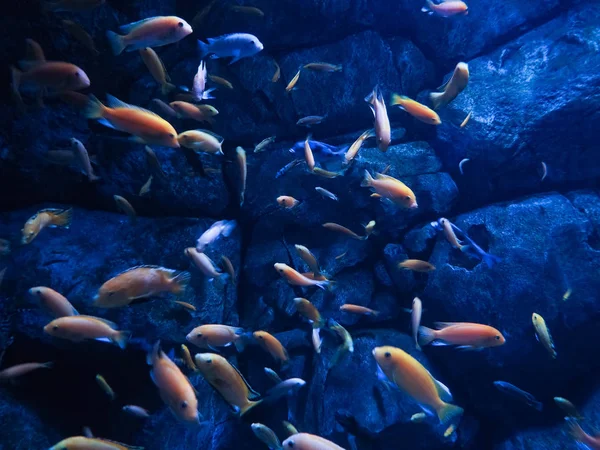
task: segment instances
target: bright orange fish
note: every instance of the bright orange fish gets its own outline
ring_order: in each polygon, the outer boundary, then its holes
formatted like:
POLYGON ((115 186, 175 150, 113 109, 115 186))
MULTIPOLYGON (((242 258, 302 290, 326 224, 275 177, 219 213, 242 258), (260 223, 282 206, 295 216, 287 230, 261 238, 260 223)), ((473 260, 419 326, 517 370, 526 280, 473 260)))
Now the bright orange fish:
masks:
POLYGON ((257 331, 253 333, 253 336, 261 346, 273 356, 277 360, 282 363, 285 363, 290 359, 286 349, 283 346, 279 340, 272 335, 264 331, 257 331))
POLYGON ((440 125, 441 121, 437 113, 426 106, 405 96, 401 96, 397 94, 392 95, 391 105, 398 106, 405 111, 417 119, 425 123, 433 125, 440 125))
POLYGON ((362 187, 371 187, 376 192, 372 196, 388 200, 396 204, 406 208, 414 209, 418 208, 415 194, 410 188, 400 181, 390 176, 376 173, 374 179, 367 170, 365 170, 365 175, 364 179, 361 183, 362 187))
POLYGON ((34 214, 25 224, 22 230, 22 237, 21 244, 30 244, 42 230, 47 227, 57 227, 69 229, 71 223, 72 211, 71 209, 66 210, 54 209, 43 209, 34 214))
POLYGON ((433 343, 432 345, 457 345, 459 349, 472 350, 476 350, 491 347, 501 346, 505 343, 505 339, 501 332, 494 328, 489 326, 475 323, 468 323, 436 322, 437 331, 423 326, 419 326, 419 345, 427 345, 433 343))

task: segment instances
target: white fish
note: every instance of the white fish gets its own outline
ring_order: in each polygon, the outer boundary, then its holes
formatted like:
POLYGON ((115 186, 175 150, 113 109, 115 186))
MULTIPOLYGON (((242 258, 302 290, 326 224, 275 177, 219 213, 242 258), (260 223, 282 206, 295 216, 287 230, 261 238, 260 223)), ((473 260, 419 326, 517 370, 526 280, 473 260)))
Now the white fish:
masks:
POLYGON ((199 47, 201 54, 201 59, 208 55, 213 59, 231 57, 230 65, 242 58, 252 56, 264 49, 263 44, 254 35, 243 33, 235 33, 221 36, 214 38, 208 38, 208 44, 198 40, 199 47))
POLYGON ((466 162, 470 161, 470 159, 468 158, 464 158, 464 159, 460 161, 459 166, 459 170, 462 176, 463 174, 464 176, 464 169, 463 167, 466 162))
POLYGON ((87 151, 84 145, 79 140, 75 138, 71 138, 71 142, 73 149, 74 154, 77 156, 79 164, 90 182, 95 182, 101 179, 95 174, 87 151))
POLYGON ((329 191, 321 187, 315 187, 315 190, 320 194, 335 201, 338 201, 338 197, 336 195, 329 191))
POLYGON ((199 252, 203 252, 205 248, 217 239, 221 235, 228 237, 236 226, 235 220, 222 220, 214 223, 201 235, 197 242, 196 248, 199 252))
POLYGON ((205 90, 206 86, 207 73, 205 61, 201 61, 196 74, 193 81, 192 94, 197 102, 198 101, 216 98, 211 95, 211 92, 215 90, 215 88, 205 90))

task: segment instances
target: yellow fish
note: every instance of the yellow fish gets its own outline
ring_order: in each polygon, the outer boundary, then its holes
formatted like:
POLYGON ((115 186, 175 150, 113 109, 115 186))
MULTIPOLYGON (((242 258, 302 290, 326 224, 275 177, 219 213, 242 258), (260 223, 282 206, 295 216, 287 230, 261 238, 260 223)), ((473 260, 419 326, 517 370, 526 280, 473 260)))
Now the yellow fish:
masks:
POLYGON ((435 92, 430 94, 430 98, 434 111, 441 107, 446 106, 451 102, 466 88, 469 78, 469 73, 468 64, 463 62, 459 62, 456 67, 451 78, 443 85, 438 89, 443 89, 443 92, 435 92))
POLYGON ((47 227, 51 228, 56 227, 69 229, 71 223, 72 213, 71 209, 66 210, 54 209, 45 209, 39 211, 28 220, 21 231, 22 235, 21 244, 28 244, 32 242, 43 229, 47 227))
POLYGON ((553 359, 557 359, 557 354, 552 337, 543 317, 537 313, 533 313, 532 318, 532 322, 535 329, 536 338, 542 345, 546 349, 553 359))
POLYGON ((81 436, 76 436, 65 439, 51 447, 50 450, 144 450, 144 447, 129 446, 124 444, 112 441, 98 438, 92 438, 81 436))

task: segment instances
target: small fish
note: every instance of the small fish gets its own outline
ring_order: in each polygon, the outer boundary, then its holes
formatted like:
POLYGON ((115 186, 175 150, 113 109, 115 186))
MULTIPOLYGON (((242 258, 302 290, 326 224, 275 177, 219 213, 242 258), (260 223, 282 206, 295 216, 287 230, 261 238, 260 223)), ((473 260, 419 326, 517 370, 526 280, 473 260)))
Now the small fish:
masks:
POLYGON ((593 436, 586 433, 577 422, 571 418, 565 418, 569 428, 569 432, 571 436, 576 442, 581 444, 581 448, 592 450, 600 450, 600 436, 596 435, 593 436))
POLYGON ((253 423, 251 426, 253 432, 258 439, 266 445, 271 450, 278 450, 282 449, 281 444, 278 438, 272 429, 262 424, 258 423, 253 423))
POLYGON ((206 64, 203 60, 199 64, 196 75, 194 76, 192 88, 192 94, 195 101, 205 100, 214 98, 211 94, 214 88, 206 90, 207 75, 206 64))
POLYGON ((279 205, 287 209, 291 209, 298 205, 300 202, 294 198, 289 196, 278 196, 276 200, 279 205))
POLYGON ((283 442, 283 449, 288 450, 344 450, 343 448, 328 440, 318 436, 306 433, 299 433, 291 436, 283 442))
POLYGON ((228 89, 233 90, 234 88, 232 84, 227 80, 221 77, 214 75, 208 75, 208 78, 213 82, 228 89))
POLYGON ((206 324, 195 328, 186 335, 187 341, 201 348, 214 349, 218 347, 226 347, 233 344, 239 352, 245 348, 245 332, 243 328, 217 324, 206 324))
POLYGON ((324 280, 320 281, 316 280, 312 280, 301 274, 292 268, 287 265, 283 263, 275 263, 274 266, 275 270, 291 285, 300 286, 316 286, 324 290, 332 284, 329 280, 324 280))
POLYGON ((97 438, 93 438, 81 436, 77 436, 73 437, 70 437, 61 441, 50 448, 50 450, 89 450, 144 450, 144 447, 138 447, 130 446, 114 441, 97 438))
POLYGON ((451 424, 445 431, 443 435, 445 439, 451 435, 455 432, 456 428, 457 427, 453 424, 451 424))
POLYGON ((557 354, 552 337, 543 317, 537 313, 533 313, 532 318, 532 322, 535 330, 536 338, 542 345, 546 349, 553 359, 557 359, 557 354))
POLYGON ((183 359, 183 360, 188 368, 189 369, 193 371, 196 371, 197 369, 193 360, 190 352, 188 348, 185 344, 182 344, 180 348, 181 348, 181 352, 183 359))
POLYGON ((544 181, 544 180, 547 176, 548 171, 547 166, 545 162, 541 162, 542 174, 540 180, 540 181, 544 181))
POLYGON ((165 116, 170 117, 172 118, 177 117, 177 113, 171 106, 160 99, 156 98, 155 97, 152 101, 159 109, 161 113, 165 116))
POLYGON ((198 105, 183 101, 174 101, 168 105, 177 113, 177 117, 191 119, 200 122, 206 122, 212 125, 215 123, 213 117, 219 114, 218 110, 214 107, 206 104, 198 105))
POLYGON ((415 118, 425 123, 433 125, 440 125, 441 121, 437 113, 426 106, 405 96, 401 96, 397 94, 392 94, 391 104, 394 106, 398 106, 415 118))
POLYGON ((463 174, 464 176, 464 169, 463 167, 466 162, 470 161, 470 159, 469 158, 465 158, 461 160, 459 164, 459 170, 462 176, 463 174))
POLYGON ((273 61, 276 69, 271 81, 274 82, 275 82, 279 81, 281 73, 281 71, 280 67, 276 61, 273 61))
POLYGON ((161 87, 161 94, 166 95, 177 87, 170 82, 170 78, 162 61, 160 58, 152 48, 145 47, 139 49, 139 53, 145 65, 154 79, 161 87))
POLYGON ((295 159, 283 167, 276 173, 275 178, 279 178, 284 175, 293 168, 301 164, 304 161, 301 159, 295 159))
POLYGON ((110 399, 110 400, 114 400, 116 397, 116 395, 114 391, 102 375, 98 374, 95 376, 97 382, 100 387, 107 395, 110 399))
POLYGON ((304 148, 305 160, 310 171, 314 171, 315 165, 315 161, 313 153, 309 143, 310 134, 309 134, 306 139, 304 144, 304 148))
POLYGON ((345 234, 355 239, 360 240, 366 240, 368 236, 360 236, 355 233, 347 228, 341 225, 334 223, 326 223, 321 226, 331 231, 333 231, 345 234))
POLYGON ((175 301, 173 302, 191 311, 197 311, 197 308, 193 305, 189 303, 181 301, 175 301))
POLYGON ((347 251, 335 257, 336 260, 342 259, 348 252, 347 251))
POLYGON ((305 69, 322 72, 335 72, 342 71, 342 65, 334 65, 329 63, 321 62, 316 62, 314 63, 309 63, 303 66, 304 70, 305 69))
POLYGON ((412 415, 410 419, 411 422, 416 423, 422 423, 426 418, 426 414, 422 412, 421 413, 417 413, 412 415))
POLYGON ((144 185, 140 188, 139 195, 140 196, 144 196, 149 194, 150 193, 151 185, 153 180, 153 176, 151 174, 150 176, 144 185))
POLYGON ((370 316, 378 316, 379 312, 363 306, 351 304, 345 304, 340 307, 340 311, 346 312, 354 314, 370 316))
POLYGON ((279 340, 269 333, 262 331, 255 331, 253 334, 254 339, 256 340, 263 349, 270 353, 272 357, 281 363, 284 364, 289 361, 289 356, 286 350, 279 340))
POLYGON ((307 247, 300 245, 295 245, 295 249, 298 255, 308 266, 314 277, 317 277, 321 275, 321 270, 319 266, 318 262, 316 258, 310 251, 307 247))
POLYGON ((22 236, 21 243, 24 245, 32 242, 45 227, 52 228, 56 227, 68 229, 70 227, 72 218, 72 209, 65 210, 55 209, 43 209, 34 214, 31 218, 28 219, 21 231, 22 236))
POLYGON ((333 331, 341 338, 342 344, 332 359, 331 364, 332 367, 336 365, 345 355, 347 353, 353 353, 354 349, 353 340, 350 334, 346 329, 333 319, 329 319, 327 323, 328 328, 333 331))
POLYGON ((312 341, 313 347, 316 353, 319 354, 321 353, 322 341, 321 337, 320 336, 320 328, 313 328, 312 333, 312 341))
POLYGON ((236 220, 222 220, 214 222, 206 231, 205 230, 202 234, 198 239, 196 245, 196 249, 200 252, 204 252, 206 248, 217 240, 221 236, 225 237, 229 237, 237 225, 236 220))
POLYGON ((398 268, 415 271, 416 272, 421 272, 426 273, 435 270, 435 266, 425 261, 413 259, 408 259, 398 264, 398 268))
POLYGON ((46 287, 41 286, 35 287, 29 289, 28 293, 31 298, 39 301, 40 305, 42 306, 56 318, 79 315, 79 313, 65 297, 53 289, 46 287))
POLYGON ((436 322, 437 331, 421 325, 418 330, 418 341, 421 346, 430 344, 435 345, 456 345, 458 349, 469 350, 479 350, 485 348, 501 346, 505 343, 505 337, 496 329, 489 326, 475 323, 447 322, 436 322))
POLYGON ((374 126, 378 149, 383 152, 386 152, 391 142, 391 128, 385 102, 378 85, 373 90, 364 100, 369 104, 374 116, 374 126))
POLYGON ((184 292, 190 280, 190 276, 189 272, 181 272, 163 267, 146 265, 147 266, 139 266, 128 269, 105 282, 100 288, 94 299, 94 306, 102 308, 113 308, 126 306, 137 300, 145 299, 165 293, 170 293, 174 295, 178 295, 184 292))
POLYGON ((29 363, 24 363, 15 365, 7 368, 0 371, 0 381, 5 381, 12 380, 19 377, 27 374, 31 372, 42 368, 46 368, 48 369, 52 368, 54 363, 52 362, 40 363, 33 362, 29 363))
POLYGON ((242 206, 244 202, 245 198, 245 193, 247 177, 247 169, 246 152, 242 147, 238 146, 236 149, 236 158, 240 179, 240 206, 242 206))
POLYGON ((297 121, 296 125, 309 127, 313 125, 322 123, 322 122, 325 118, 325 116, 307 116, 302 118, 297 121))
POLYGON ((120 35, 109 30, 106 34, 114 55, 118 55, 125 51, 129 52, 148 47, 152 48, 166 45, 177 42, 193 32, 192 27, 184 20, 178 17, 172 16, 161 16, 144 19, 127 25, 120 26, 120 30, 127 35, 120 35))
POLYGON ((198 129, 200 130, 191 130, 181 133, 177 138, 181 146, 191 149, 197 152, 203 152, 211 154, 216 154, 223 155, 222 146, 224 138, 210 131, 198 129))
POLYGON ((126 405, 122 407, 122 410, 127 413, 136 417, 142 418, 146 418, 150 417, 150 415, 149 411, 139 406, 135 405, 126 405))
POLYGON ((312 171, 313 174, 326 178, 331 179, 338 177, 342 175, 342 173, 328 171, 323 169, 319 167, 315 167, 312 171))
POLYGON ((76 342, 80 342, 87 339, 104 340, 108 339, 124 350, 130 337, 130 333, 126 331, 118 331, 115 323, 100 318, 89 316, 78 315, 76 316, 62 317, 54 320, 44 327, 44 332, 51 336, 76 342))
POLYGON ((283 421, 282 424, 290 436, 296 434, 298 434, 298 431, 294 425, 287 421, 283 421))
POLYGON ((180 421, 191 423, 200 423, 200 415, 198 411, 198 401, 193 387, 187 377, 183 374, 179 368, 160 348, 160 342, 157 342, 147 356, 147 363, 152 366, 151 377, 158 390, 163 401, 180 421))
POLYGON ((563 295, 562 299, 564 300, 562 301, 566 301, 571 297, 572 293, 572 289, 570 288, 568 288, 563 295))
POLYGON ((296 309, 300 314, 311 322, 314 329, 323 327, 325 323, 318 310, 310 301, 304 298, 296 297, 298 298, 294 298, 294 302, 296 309))
POLYGON ((422 314, 422 302, 417 296, 413 300, 411 312, 411 327, 416 349, 418 350, 422 350, 420 344, 419 346, 418 334, 420 326, 422 314))
POLYGON ((260 143, 255 146, 254 153, 258 153, 263 151, 267 149, 265 148, 275 141, 276 137, 277 136, 272 136, 262 140, 260 143))
POLYGON ((127 215, 132 222, 136 220, 137 214, 135 210, 131 204, 125 198, 118 195, 113 195, 116 204, 117 210, 126 215, 127 215))
POLYGON ((562 409, 566 413, 567 417, 569 417, 575 420, 584 420, 584 418, 579 412, 575 406, 568 400, 564 398, 560 397, 554 397, 554 400, 558 407, 562 409))
POLYGON ((275 383, 278 384, 282 382, 282 381, 279 375, 272 369, 265 367, 264 370, 265 374, 275 383))
POLYGON ((439 4, 435 4, 432 0, 426 0, 426 5, 422 7, 421 11, 430 14, 428 15, 436 14, 440 16, 445 18, 457 15, 468 15, 468 7, 463 1, 451 0, 443 2, 439 4))
POLYGON ((145 146, 144 150, 149 164, 151 167, 161 178, 166 179, 166 174, 162 168, 161 164, 153 150, 149 146, 145 146))
POLYGON ((410 209, 416 209, 418 206, 414 192, 402 182, 390 176, 376 173, 374 179, 367 170, 365 170, 364 180, 361 182, 361 186, 371 188, 380 198, 387 199, 397 205, 410 209))
POLYGON ((376 225, 376 221, 372 220, 371 220, 364 226, 365 230, 365 239, 367 239, 371 234, 375 233, 374 229, 376 225))
POLYGON ((270 400, 281 398, 287 395, 291 395, 307 384, 305 381, 299 378, 290 378, 282 381, 272 388, 268 390, 266 395, 270 398, 270 400))
POLYGON ((79 164, 84 172, 88 178, 88 182, 95 182, 101 179, 94 172, 87 150, 84 145, 80 141, 75 138, 71 138, 70 140, 73 151, 73 154, 77 157, 79 164))
POLYGON ((374 129, 372 129, 364 132, 360 135, 348 149, 349 150, 345 153, 344 160, 344 164, 348 164, 355 158, 362 146, 365 140, 372 137, 376 137, 376 133, 374 129))
POLYGON ((493 383, 496 388, 502 392, 513 397, 534 408, 539 411, 543 411, 543 404, 535 399, 535 397, 529 393, 507 382, 501 381, 494 381, 493 383))
POLYGON ((464 128, 468 123, 472 115, 472 111, 470 111, 467 115, 463 121, 460 125, 460 128, 464 128))
POLYGON ((184 253, 192 262, 208 279, 212 279, 220 277, 222 274, 222 272, 217 271, 216 267, 213 261, 204 253, 198 251, 196 248, 190 247, 185 249, 184 253))
POLYGON ((336 195, 329 191, 321 187, 315 187, 315 190, 320 194, 325 197, 335 201, 338 201, 338 197, 336 195))
POLYGON ((81 25, 73 21, 64 19, 61 22, 67 31, 76 39, 88 50, 95 56, 98 56, 100 53, 97 49, 93 40, 91 36, 85 30, 81 25))
POLYGON ((209 55, 212 59, 232 57, 229 64, 233 64, 242 58, 252 56, 263 50, 263 44, 254 35, 243 33, 235 33, 221 36, 214 38, 208 38, 208 44, 198 40, 198 44, 202 59, 209 55))
MULTIPOLYGON (((454 100, 467 86, 469 79, 469 73, 468 64, 463 62, 459 62, 456 67, 451 78, 438 89, 442 89, 444 92, 435 92, 430 94, 430 99, 434 110, 446 106, 454 100)), ((467 121, 470 116, 470 112, 469 115, 465 120, 467 121)))
POLYGON ((293 90, 299 79, 301 72, 302 68, 300 68, 296 74, 291 80, 286 87, 286 92, 288 92, 288 93, 293 90))
POLYGON ((236 279, 235 270, 230 260, 224 255, 222 255, 221 258, 220 262, 220 266, 224 272, 228 274, 234 286, 236 283, 236 279))
POLYGON ((387 174, 391 168, 391 166, 392 165, 388 164, 381 173, 383 175, 387 174))

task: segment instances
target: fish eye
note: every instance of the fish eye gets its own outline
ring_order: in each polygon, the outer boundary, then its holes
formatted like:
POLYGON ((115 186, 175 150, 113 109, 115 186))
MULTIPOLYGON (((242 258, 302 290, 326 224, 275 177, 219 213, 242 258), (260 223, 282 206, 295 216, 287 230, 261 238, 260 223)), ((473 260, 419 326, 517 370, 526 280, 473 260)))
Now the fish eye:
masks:
POLYGON ((188 402, 187 401, 183 401, 180 406, 181 406, 182 410, 183 409, 187 408, 188 404, 188 402))
POLYGON ((175 137, 174 134, 170 133, 169 136, 170 138, 174 138, 175 137))
POLYGON ((288 443, 288 447, 293 448, 294 448, 295 443, 293 442, 295 441, 289 441, 288 443))
POLYGON ((383 355, 387 358, 390 358, 391 357, 391 353, 389 352, 385 352, 385 355, 383 355))
POLYGON ((261 340, 265 338, 261 335, 256 336, 259 338, 257 339, 261 339, 261 340))
POLYGON ((406 200, 410 200, 410 196, 406 196, 405 198, 406 200))
POLYGON ((115 293, 116 292, 109 292, 108 295, 108 297, 112 297, 115 293))
POLYGON ((33 236, 34 234, 34 233, 32 230, 30 233, 29 231, 29 236, 33 236))
POLYGON ((178 25, 180 28, 183 28, 184 26, 183 22, 179 22, 178 25))
POLYGON ((202 333, 198 333, 197 336, 199 338, 201 338, 202 337, 202 333))
POLYGON ((55 325, 51 328, 54 330, 58 330, 59 326, 57 325, 55 325))
POLYGON ((282 273, 285 271, 283 269, 279 269, 279 272, 282 273))
POLYGON ((496 340, 500 340, 500 336, 498 335, 496 335, 495 338, 496 340))

